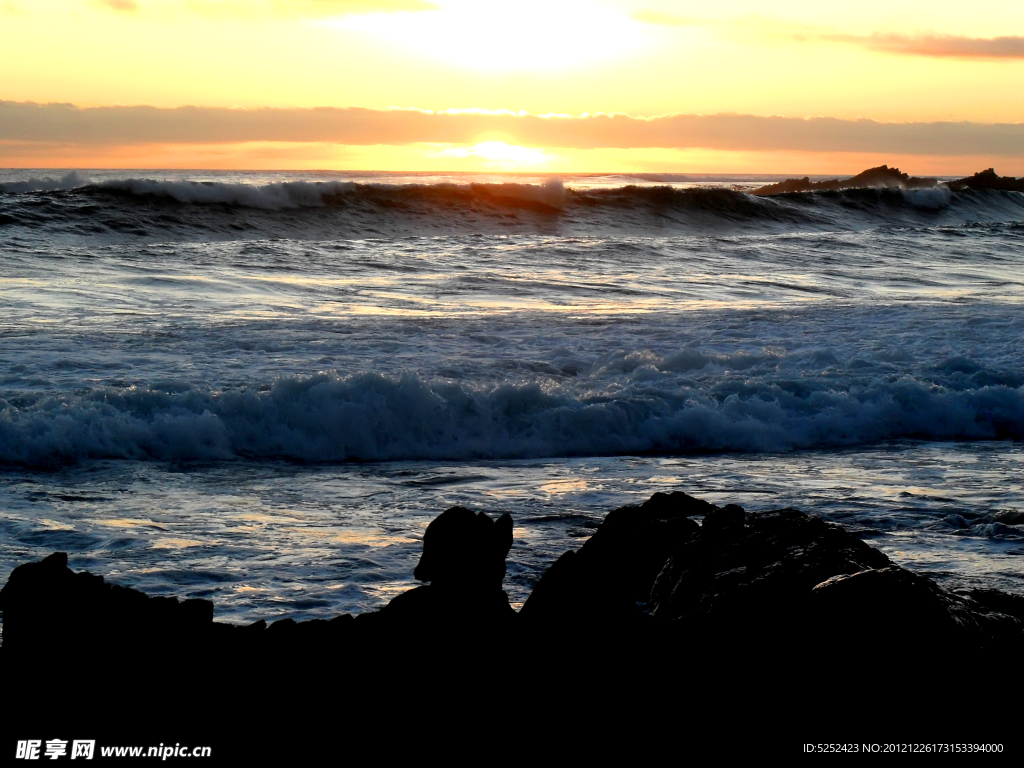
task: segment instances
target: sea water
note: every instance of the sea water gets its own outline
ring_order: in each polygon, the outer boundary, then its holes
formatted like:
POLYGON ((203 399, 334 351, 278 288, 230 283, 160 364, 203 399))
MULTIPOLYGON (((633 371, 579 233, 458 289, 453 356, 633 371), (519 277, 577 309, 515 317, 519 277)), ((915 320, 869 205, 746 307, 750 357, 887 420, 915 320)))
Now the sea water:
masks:
POLYGON ((1024 355, 1024 194, 931 190, 863 190, 758 198, 751 178, 578 176, 562 178, 391 174, 30 173, 0 172, 0 572, 61 549, 72 565, 154 594, 208 597, 221 619, 306 618, 372 610, 410 586, 425 525, 450 504, 514 516, 515 538, 505 585, 514 604, 523 602, 541 572, 564 550, 578 547, 609 510, 670 489, 755 511, 790 506, 842 523, 903 564, 956 587, 991 586, 1023 594, 1024 355))

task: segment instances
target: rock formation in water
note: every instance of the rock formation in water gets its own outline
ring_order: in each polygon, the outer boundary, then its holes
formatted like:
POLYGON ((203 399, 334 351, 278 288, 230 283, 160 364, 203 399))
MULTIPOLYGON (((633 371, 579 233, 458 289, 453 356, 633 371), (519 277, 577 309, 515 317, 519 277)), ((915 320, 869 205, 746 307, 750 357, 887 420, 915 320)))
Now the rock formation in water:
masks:
POLYGON ((1024 178, 1004 177, 998 175, 993 168, 976 173, 972 176, 948 182, 947 187, 956 190, 968 189, 977 190, 992 190, 1024 192, 1024 178))
MULTIPOLYGON (((7 726, 29 736, 44 724, 48 735, 85 731, 122 742, 189 738, 195 743, 219 743, 229 733, 231 752, 264 761, 272 744, 285 760, 295 756, 295 734, 322 734, 341 727, 346 738, 411 749, 405 718, 395 743, 395 718, 412 716, 429 725, 428 741, 456 726, 459 744, 491 749, 511 717, 573 751, 613 743, 635 751, 676 737, 682 724, 725 717, 744 721, 737 749, 761 750, 773 743, 786 750, 828 732, 845 739, 872 738, 893 723, 903 738, 917 737, 937 722, 927 702, 971 695, 970 713, 958 712, 956 733, 929 733, 933 737, 964 738, 969 719, 973 734, 1004 738, 1010 710, 991 711, 1005 675, 978 680, 958 671, 1014 665, 1024 647, 1024 598, 990 589, 952 592, 899 566, 844 528, 789 508, 752 514, 735 505, 719 507, 678 492, 614 510, 578 551, 564 553, 543 575, 519 613, 513 611, 501 586, 512 537, 512 520, 452 507, 429 524, 415 577, 428 583, 401 594, 380 611, 299 622, 289 619, 238 626, 215 622, 210 601, 153 597, 68 568, 64 552, 17 567, 0 592, 4 632, 0 669, 10 704, 7 726), (885 679, 910 684, 920 703, 914 710, 886 690, 885 679)), ((687 742, 718 744, 703 729, 687 742)))
POLYGON ((958 180, 941 183, 934 178, 924 178, 912 177, 898 169, 883 165, 875 168, 868 169, 850 178, 813 181, 808 177, 787 179, 777 183, 763 186, 753 191, 754 195, 769 196, 783 194, 860 189, 918 189, 944 186, 954 190, 995 190, 1024 192, 1024 178, 1004 177, 998 176, 992 168, 958 180))
POLYGON ((789 179, 754 190, 753 194, 768 196, 782 194, 816 191, 838 191, 848 189, 879 188, 926 188, 935 187, 938 183, 935 178, 922 178, 912 177, 896 168, 889 168, 886 164, 875 168, 868 169, 850 178, 818 181, 811 181, 808 176, 801 179, 789 179))
POLYGON ((471 631, 538 633, 682 634, 689 643, 724 645, 758 636, 780 649, 792 643, 835 651, 868 641, 891 650, 951 646, 967 651, 1014 646, 1024 651, 1024 598, 991 590, 951 592, 891 562, 888 557, 841 527, 789 508, 751 515, 736 505, 718 507, 679 492, 658 493, 642 505, 615 509, 579 550, 566 552, 543 574, 519 614, 513 611, 501 586, 512 538, 512 518, 506 514, 497 519, 459 507, 448 509, 428 526, 415 578, 428 583, 397 596, 380 611, 326 620, 260 622, 244 627, 214 622, 212 602, 149 596, 132 589, 107 584, 102 577, 70 571, 64 552, 16 568, 0 593, 4 622, 4 663, 41 655, 129 657, 141 653, 200 658, 211 649, 258 653, 314 650, 369 637, 376 643, 417 634, 434 638, 471 631))

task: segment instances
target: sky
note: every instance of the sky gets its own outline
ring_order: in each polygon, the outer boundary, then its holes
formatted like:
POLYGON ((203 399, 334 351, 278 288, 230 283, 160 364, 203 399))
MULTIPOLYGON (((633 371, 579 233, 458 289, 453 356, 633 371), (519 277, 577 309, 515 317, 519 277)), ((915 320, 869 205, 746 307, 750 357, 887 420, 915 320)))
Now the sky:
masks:
POLYGON ((960 175, 991 167, 1004 174, 1024 175, 1024 3, 1019 1, 863 0, 853 3, 647 0, 0 0, 0 167, 73 167, 643 172, 842 174, 887 162, 915 175, 960 175))

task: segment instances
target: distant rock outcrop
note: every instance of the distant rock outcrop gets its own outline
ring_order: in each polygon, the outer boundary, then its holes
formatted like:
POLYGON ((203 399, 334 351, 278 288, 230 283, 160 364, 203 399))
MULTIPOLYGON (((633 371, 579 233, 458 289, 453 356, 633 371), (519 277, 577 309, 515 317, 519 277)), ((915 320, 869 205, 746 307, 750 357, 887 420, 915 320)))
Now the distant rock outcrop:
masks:
MULTIPOLYGON (((819 181, 811 181, 809 177, 789 179, 755 189, 752 194, 764 196, 821 191, 837 191, 853 189, 889 188, 910 189, 932 188, 940 185, 937 179, 912 177, 898 169, 884 165, 868 169, 850 178, 819 181)), ((954 190, 992 190, 1024 192, 1024 178, 1000 177, 992 168, 964 178, 940 184, 954 190)))
POLYGON ((912 177, 896 168, 889 168, 886 164, 875 168, 868 169, 850 178, 819 181, 811 181, 809 177, 798 179, 788 179, 778 183, 764 186, 754 190, 753 194, 765 196, 816 191, 839 191, 849 189, 876 188, 902 188, 915 189, 936 187, 938 183, 935 178, 924 178, 912 177))
POLYGON ((975 175, 946 183, 948 187, 955 190, 969 189, 976 190, 992 190, 1024 192, 1024 178, 1004 177, 997 175, 993 168, 975 173, 975 175))

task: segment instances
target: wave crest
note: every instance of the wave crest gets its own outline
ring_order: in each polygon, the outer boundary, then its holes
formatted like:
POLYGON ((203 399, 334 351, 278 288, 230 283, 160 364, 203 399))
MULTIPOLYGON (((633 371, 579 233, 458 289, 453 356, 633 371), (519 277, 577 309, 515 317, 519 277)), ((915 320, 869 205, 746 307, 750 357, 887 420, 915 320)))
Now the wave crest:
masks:
POLYGON ((544 184, 498 183, 381 184, 340 181, 285 181, 266 184, 132 178, 89 183, 74 172, 61 179, 44 178, 0 184, 0 225, 50 229, 90 235, 185 237, 212 235, 309 238, 475 231, 506 232, 527 229, 584 235, 713 230, 854 229, 884 225, 958 226, 967 223, 1010 223, 1024 221, 1024 193, 999 191, 954 191, 946 188, 914 189, 855 189, 820 192, 801 192, 765 197, 731 189, 704 187, 634 186, 594 189, 567 188, 557 179, 544 184), (34 196, 49 196, 47 206, 34 205, 34 196))
POLYGON ((87 178, 82 176, 76 171, 72 171, 60 178, 44 177, 40 178, 34 177, 21 181, 0 183, 0 193, 19 194, 38 192, 49 192, 74 189, 88 186, 90 182, 87 178))
MULTIPOLYGON (((411 374, 395 378, 369 373, 345 377, 335 373, 280 378, 268 389, 209 391, 180 387, 99 389, 82 396, 47 397, 21 405, 0 401, 0 464, 49 465, 92 459, 182 460, 265 459, 329 462, 427 459, 442 460, 530 458, 556 456, 727 451, 771 452, 864 445, 887 439, 912 438, 952 440, 1024 438, 1024 389, 998 385, 960 391, 948 390, 908 377, 845 392, 817 390, 801 396, 776 387, 771 399, 733 395, 720 399, 684 387, 674 392, 640 389, 621 397, 578 397, 534 383, 475 389, 452 384, 427 382, 411 374)), ((680 359, 676 364, 685 369, 701 361, 680 359)))

